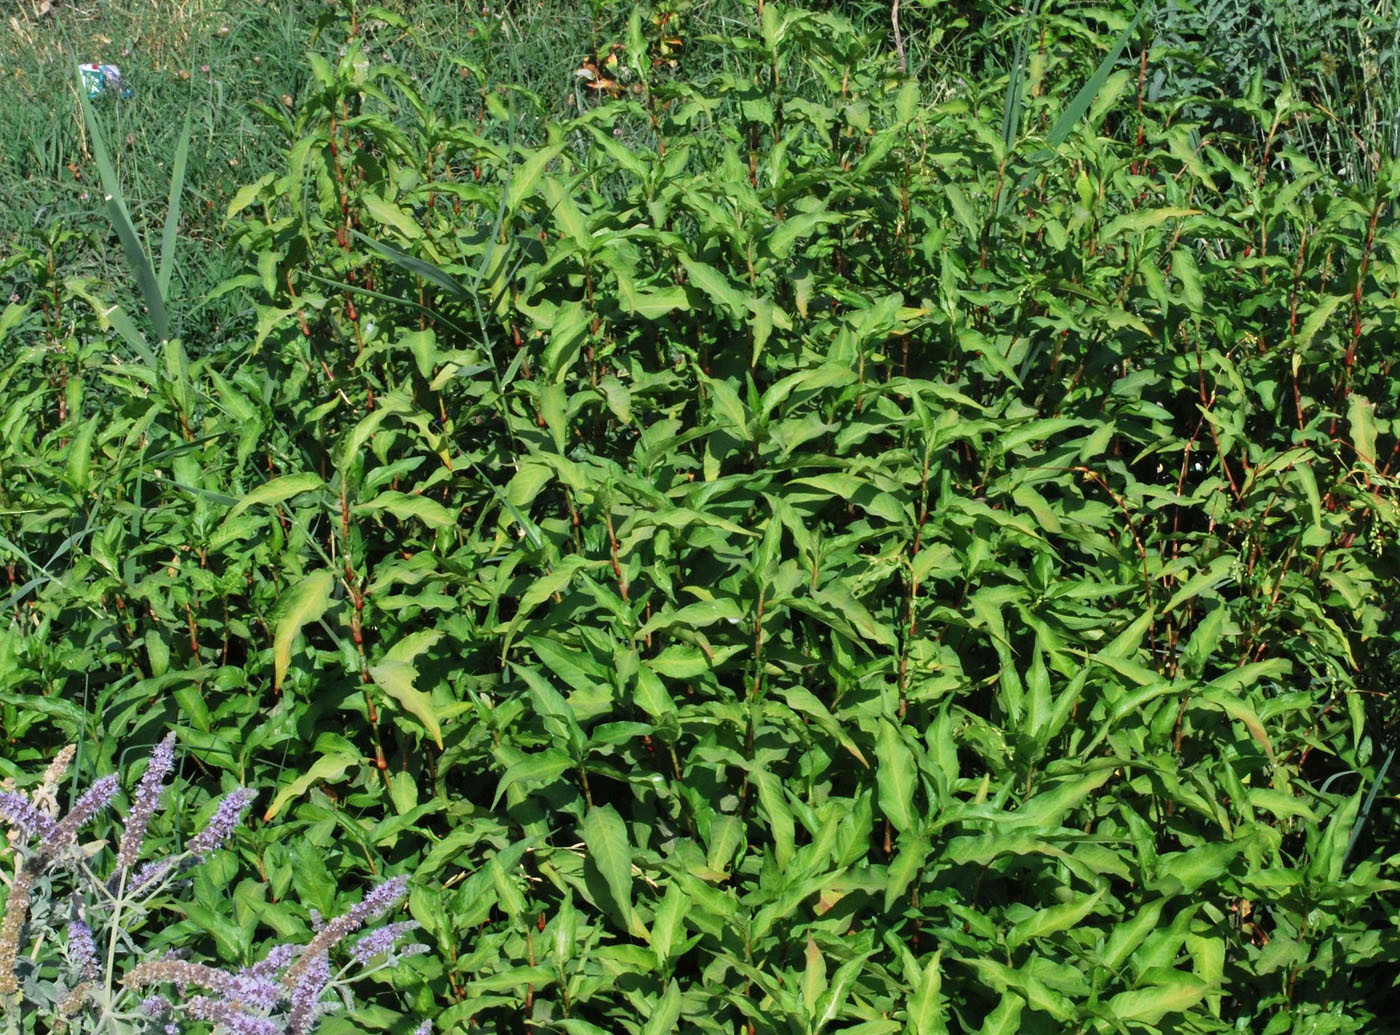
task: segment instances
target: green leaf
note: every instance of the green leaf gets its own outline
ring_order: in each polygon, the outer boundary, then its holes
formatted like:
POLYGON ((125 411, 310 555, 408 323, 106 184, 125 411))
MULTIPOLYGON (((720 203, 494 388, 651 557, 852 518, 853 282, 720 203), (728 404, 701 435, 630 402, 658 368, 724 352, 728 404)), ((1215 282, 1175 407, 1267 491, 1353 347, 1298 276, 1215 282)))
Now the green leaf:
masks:
POLYGON ((887 872, 887 885, 885 889, 885 911, 889 912, 919 874, 926 862, 932 846, 927 837, 921 836, 911 839, 901 836, 899 840, 899 851, 891 862, 887 872))
POLYGON ((747 295, 735 288, 725 275, 711 265, 681 255, 680 260, 686 270, 691 284, 715 301, 731 318, 740 319, 747 311, 747 295))
POLYGON ((424 236, 423 228, 398 206, 372 193, 364 192, 359 194, 358 199, 368 214, 378 225, 391 227, 408 240, 414 240, 424 236))
POLYGON ((120 241, 129 269, 137 282, 148 311, 157 341, 164 341, 170 337, 164 296, 150 258, 127 210, 121 191, 118 177, 106 147, 104 135, 91 106, 79 72, 75 67, 74 72, 78 79, 77 93, 88 131, 88 137, 106 198, 108 214, 120 241))
POLYGON ((401 520, 415 519, 433 529, 451 527, 456 524, 455 515, 440 503, 423 496, 407 494, 395 491, 384 491, 368 502, 358 504, 352 509, 354 513, 375 513, 386 512, 401 520))
POLYGON ((263 504, 277 504, 299 494, 324 488, 324 481, 310 471, 274 478, 245 495, 230 509, 223 522, 224 526, 251 506, 263 504))
POLYGON ((1133 18, 1120 34, 1093 74, 1062 112, 1047 136, 1047 142, 1053 147, 1067 140, 1074 128, 1089 110, 1095 98, 1113 71, 1114 67, 1131 37, 1144 17, 1155 5, 1154 0, 1146 0, 1139 8, 1133 18))
POLYGON ((275 689, 279 691, 289 668, 292 644, 306 623, 319 620, 328 608, 335 582, 333 573, 321 569, 305 577, 287 593, 274 636, 274 655, 275 689))
POLYGON ((582 833, 589 859, 602 877, 614 905, 631 933, 637 934, 639 925, 634 916, 631 897, 632 879, 631 849, 625 826, 617 811, 610 805, 589 807, 582 824, 582 833))
POLYGON ((1359 461, 1365 464, 1374 466, 1376 462, 1376 451, 1377 429, 1375 418, 1375 406, 1363 396, 1357 393, 1350 393, 1348 401, 1348 421, 1351 431, 1351 440, 1359 461))
MULTIPOLYGON (((1033 154, 1029 160, 1030 167, 1023 174, 1013 194, 1018 197, 1025 190, 1037 168, 1053 157, 1053 149, 1068 139, 1074 129, 1090 110, 1098 94, 1108 80, 1125 47, 1143 18, 1155 5, 1155 0, 1145 0, 1115 42, 1090 78, 1071 100, 1057 119, 1046 138, 1049 146, 1033 154)), ((1007 114, 1004 119, 1003 135, 1005 147, 1009 149, 1014 139, 1016 124, 1019 118, 1022 70, 1019 64, 1009 85, 1005 109, 1008 113, 1013 111, 1013 101, 1015 115, 1007 114), (1015 89, 1015 98, 1009 92, 1015 89)), ((1012 192, 1002 191, 999 209, 1004 208, 1012 192)), ((1018 58, 1025 48, 1023 40, 1018 58)), ((1028 16, 1025 24, 1029 26, 1031 20, 1028 16)))
MULTIPOLYGON (((818 1035, 833 1020, 839 1016, 851 989, 857 978, 861 976, 871 953, 863 953, 848 960, 840 966, 830 980, 825 991, 817 1003, 813 1018, 813 1034, 818 1035)), ((855 1028, 845 1028, 844 1031, 851 1031, 855 1028)))
POLYGON ((1309 348, 1315 336, 1340 305, 1349 300, 1350 295, 1331 295, 1324 298, 1304 319, 1295 341, 1295 349, 1301 352, 1309 348))
POLYGON ((563 151, 564 142, 557 142, 543 148, 524 152, 525 156, 524 160, 511 168, 508 180, 505 201, 506 210, 512 213, 517 212, 524 198, 532 192, 547 166, 563 151))
POLYGON ((786 870, 793 856, 795 845, 795 825, 792 812, 787 803, 782 784, 772 772, 761 766, 750 770, 767 823, 773 838, 774 855, 780 870, 786 870))
POLYGON ((1162 910, 1168 899, 1156 898, 1148 903, 1129 909, 1125 918, 1113 927, 1101 956, 1101 963, 1111 971, 1116 971, 1130 955, 1157 926, 1162 910))
POLYGON ((71 488, 78 493, 85 494, 91 487, 91 475, 92 443, 99 424, 99 417, 95 414, 86 420, 68 447, 67 481, 71 488))
POLYGON ((1170 207, 1143 208, 1117 216, 1104 225, 1100 232, 1100 241, 1105 244, 1121 234, 1137 235, 1170 219, 1179 219, 1200 214, 1201 210, 1197 209, 1170 207))
POLYGON ((322 781, 331 782, 339 780, 349 768, 360 761, 360 756, 350 753, 337 753, 320 757, 303 774, 281 787, 263 816, 265 822, 270 821, 278 815, 287 802, 304 794, 315 784, 322 781))
POLYGON ((535 785, 551 783, 564 773, 575 767, 574 761, 563 751, 550 748, 543 751, 529 754, 510 766, 501 777, 492 804, 493 810, 509 788, 517 783, 523 783, 535 785))
POLYGON ((822 730, 835 739, 865 767, 869 768, 869 763, 854 742, 823 703, 814 694, 802 687, 784 687, 779 691, 786 703, 795 711, 806 716, 816 723, 822 730))
POLYGON ((1161 856, 1159 870, 1161 875, 1154 884, 1170 891, 1178 889, 1181 894, 1191 895, 1206 883, 1218 879, 1228 872, 1233 861, 1253 839, 1249 837, 1243 837, 1236 840, 1203 844, 1182 852, 1169 853, 1161 856))
POLYGON ((881 719, 876 745, 878 800, 881 811, 895 829, 902 833, 913 830, 915 826, 914 797, 918 779, 918 769, 912 752, 904 741, 901 731, 889 720, 881 719))
POLYGON ((653 290, 619 292, 622 311, 654 322, 676 310, 690 310, 690 303, 683 287, 673 285, 653 290))
POLYGON ((542 193, 550 205, 551 213, 557 225, 573 242, 583 254, 587 255, 592 249, 593 241, 588 229, 586 218, 573 197, 572 193, 556 176, 545 176, 542 193))
POLYGON ((836 214, 819 210, 790 216, 777 224, 774 230, 764 240, 765 247, 775 259, 786 259, 797 241, 816 232, 824 225, 839 222, 841 217, 836 214))
POLYGON ((980 1030, 980 1035, 1018 1035, 1021 1031, 1020 1020, 1025 1001, 1022 997, 1013 992, 1008 991, 1003 993, 1001 999, 996 1008, 987 1015, 980 1030))
POLYGON ((1033 938, 1042 938, 1074 927, 1094 910, 1106 893, 1106 889, 1102 889, 1090 895, 1084 896, 1078 900, 1039 910, 1033 915, 1014 924, 1006 936, 1005 943, 1008 950, 1012 951, 1033 938))
POLYGON ((654 632, 679 626, 692 629, 707 627, 721 621, 737 624, 744 616, 736 600, 724 599, 706 600, 687 605, 675 610, 664 610, 658 613, 634 634, 634 640, 642 640, 654 632))
POLYGON ((374 683, 421 723, 439 750, 443 749, 441 726, 430 696, 414 687, 419 672, 406 661, 386 659, 378 664, 369 666, 369 674, 374 683))
POLYGON ((432 264, 354 230, 350 233, 355 239, 368 244, 376 251, 406 271, 435 285, 444 291, 448 296, 463 300, 471 299, 473 293, 449 274, 432 264))
POLYGON ((1187 248, 1177 248, 1171 253, 1172 270, 1173 276, 1180 282, 1183 300, 1191 313, 1198 316, 1204 311, 1204 290, 1201 282, 1199 270, 1193 252, 1187 248))
POLYGON ((157 283, 161 298, 169 298, 169 282, 173 272, 180 217, 181 198, 186 170, 191 133, 191 118, 187 111, 184 121, 182 132, 174 153, 172 175, 163 232, 157 283))
POLYGON ((813 1015, 819 998, 827 987, 827 975, 824 955, 809 931, 806 938, 805 965, 801 985, 802 1004, 809 1017, 813 1015))
POLYGON ((668 1035, 675 1030, 680 1018, 682 999, 679 983, 673 978, 667 986, 665 992, 650 1011, 645 1024, 641 1028, 640 1035, 668 1035))
POLYGON ((908 1004, 908 1021, 914 1035, 946 1035, 947 1030, 941 993, 941 948, 930 960, 920 977, 908 1004))
POLYGON ((1108 1002, 1107 1010, 1114 1019, 1156 1026, 1167 1014, 1183 1012, 1200 1001, 1209 989, 1208 983, 1192 975, 1180 974, 1168 983, 1158 984, 1147 988, 1119 993, 1108 1002))
POLYGON ((1274 749, 1261 719, 1254 709, 1239 699, 1230 692, 1218 690, 1197 695, 1193 702, 1197 705, 1207 703, 1215 705, 1232 718, 1242 723, 1251 735, 1262 748, 1271 763, 1275 761, 1274 749))
POLYGON ((253 930, 197 902, 185 902, 179 907, 199 928, 213 937, 220 957, 228 961, 240 961, 244 959, 251 945, 253 930))

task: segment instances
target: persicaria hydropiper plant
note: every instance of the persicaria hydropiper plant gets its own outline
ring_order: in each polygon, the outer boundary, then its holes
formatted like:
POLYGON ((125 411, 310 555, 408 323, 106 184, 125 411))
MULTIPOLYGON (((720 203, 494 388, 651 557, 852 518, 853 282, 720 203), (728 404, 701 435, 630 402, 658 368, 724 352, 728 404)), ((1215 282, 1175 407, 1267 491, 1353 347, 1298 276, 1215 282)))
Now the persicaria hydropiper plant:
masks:
MULTIPOLYGON (((149 823, 159 807, 164 781, 174 763, 175 735, 171 733, 155 749, 133 795, 114 855, 103 840, 83 844, 79 833, 108 807, 119 788, 116 776, 101 777, 60 816, 56 790, 75 753, 70 745, 49 765, 38 788, 27 794, 11 788, 0 790, 0 815, 9 823, 13 868, 6 867, 7 896, 0 928, 0 1015, 5 1035, 34 1031, 101 1033, 108 1035, 177 1035, 184 1022, 200 1022, 225 1035, 305 1035, 315 1030, 321 1017, 337 1007, 354 1008, 349 983, 426 948, 398 942, 417 925, 400 921, 371 929, 345 952, 340 949, 348 938, 395 907, 407 892, 407 878, 398 876, 376 886, 345 914, 321 924, 306 945, 278 944, 259 962, 232 972, 189 960, 186 952, 143 953, 136 940, 158 897, 172 890, 186 873, 228 842, 256 793, 242 788, 225 796, 201 831, 176 853, 143 862, 140 858, 149 823), (331 961, 333 952, 348 957, 342 966, 331 961)), ((427 1034, 426 1021, 416 1035, 427 1034)))

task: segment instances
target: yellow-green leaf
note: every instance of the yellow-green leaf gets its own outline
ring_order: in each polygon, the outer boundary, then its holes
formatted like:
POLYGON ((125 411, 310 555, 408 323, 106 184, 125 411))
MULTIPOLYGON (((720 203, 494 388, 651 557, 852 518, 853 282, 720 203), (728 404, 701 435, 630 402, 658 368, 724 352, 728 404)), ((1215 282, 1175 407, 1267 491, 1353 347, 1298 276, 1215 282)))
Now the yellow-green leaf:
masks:
POLYGON ((270 821, 280 812, 287 802, 305 793, 314 784, 321 781, 334 781, 340 778, 350 766, 359 761, 359 756, 346 753, 338 753, 321 757, 304 773, 280 789, 264 815, 264 821, 270 821))
POLYGON ((226 524, 250 507, 259 504, 274 504, 282 502, 296 495, 322 488, 324 484, 321 478, 311 472, 304 472, 274 478, 243 496, 229 511, 223 520, 226 524))
POLYGON ((1108 1009, 1112 1016, 1121 1021, 1133 1021, 1149 1025, 1157 1025, 1166 1014, 1182 1012, 1201 1000, 1209 989, 1208 984, 1194 976, 1182 974, 1179 978, 1169 983, 1121 993, 1108 1002, 1108 1009))
POLYGON ((444 748, 440 724, 429 695, 417 689, 414 684, 418 675, 417 670, 406 661, 387 659, 369 668, 371 679, 406 711, 418 719, 439 749, 444 748))
POLYGON ((290 665, 291 650, 293 643, 305 624, 320 618, 327 609, 334 584, 334 578, 331 572, 322 569, 306 577, 289 592, 274 637, 274 658, 275 688, 280 690, 290 665))

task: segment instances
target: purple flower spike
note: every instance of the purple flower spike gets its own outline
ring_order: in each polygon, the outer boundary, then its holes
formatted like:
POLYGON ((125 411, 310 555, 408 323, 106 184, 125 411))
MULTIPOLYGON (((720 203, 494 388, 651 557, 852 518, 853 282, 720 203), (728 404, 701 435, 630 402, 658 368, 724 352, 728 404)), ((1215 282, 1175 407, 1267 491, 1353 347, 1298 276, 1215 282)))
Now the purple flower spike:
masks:
POLYGON ((272 978, 289 965, 301 951, 302 947, 298 945, 288 944, 279 944, 269 950, 264 959, 248 968, 248 973, 261 978, 272 978))
POLYGON ((175 859, 171 857, 145 863, 134 873, 129 889, 133 892, 138 891, 162 878, 174 865, 175 859))
POLYGON ((12 792, 0 792, 0 816, 7 820, 12 826, 31 838, 36 836, 46 839, 51 835, 55 824, 50 818, 42 813, 23 795, 12 792))
POLYGON ((288 1020, 288 1032, 292 1035, 307 1035, 314 1027, 317 1019, 323 1011, 319 1004, 321 996, 330 980, 331 972, 328 957, 323 951, 314 955, 301 972, 291 990, 290 997, 291 1007, 288 1020))
POLYGON ((94 980, 98 977, 100 970, 91 928, 82 920, 73 920, 68 926, 68 946, 70 958, 85 979, 94 980))
POLYGON ((400 939, 418 927, 417 923, 410 920, 385 925, 370 932, 362 937, 355 946, 352 955, 356 962, 363 966, 376 957, 390 952, 400 939))
POLYGON ((156 811, 163 782, 173 765, 175 737, 173 731, 163 739, 154 750, 135 793, 134 800, 121 839, 116 861, 118 869, 128 869, 135 865, 151 818, 156 811))
POLYGON ((198 857, 202 857, 219 848, 228 840, 256 796, 256 792, 247 788, 240 788, 224 797, 204 829, 189 842, 188 850, 198 857))
POLYGON ((285 1028, 270 1020, 252 1015, 221 999, 205 996, 194 996, 186 1002, 187 1011, 195 1018, 214 1022, 230 1035, 285 1035, 285 1028))
POLYGON ((318 957, 350 934, 360 929, 368 920, 385 912, 397 904, 407 892, 408 879, 406 875, 401 875, 376 886, 357 904, 344 914, 328 923, 308 944, 300 959, 292 965, 284 979, 284 985, 296 981, 315 962, 318 957))
POLYGON ((407 875, 399 875, 378 885, 365 895, 362 901, 350 910, 349 915, 355 917, 357 927, 366 920, 386 912, 398 903, 407 893, 408 879, 407 875))
POLYGON ((51 859, 75 843, 78 830, 93 818, 111 801, 118 789, 118 782, 115 775, 110 774, 99 779, 74 804, 67 815, 52 827, 51 831, 42 840, 38 851, 43 855, 51 859))

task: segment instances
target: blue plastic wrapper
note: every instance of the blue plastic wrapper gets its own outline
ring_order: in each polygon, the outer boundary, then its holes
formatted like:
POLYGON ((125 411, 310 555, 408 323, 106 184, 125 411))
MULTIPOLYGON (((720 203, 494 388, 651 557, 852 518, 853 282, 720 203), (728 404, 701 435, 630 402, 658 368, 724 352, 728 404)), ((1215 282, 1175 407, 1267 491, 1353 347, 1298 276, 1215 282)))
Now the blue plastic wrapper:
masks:
POLYGON ((89 98, 94 100, 111 90, 123 98, 129 98, 132 90, 125 85, 119 67, 108 64, 88 63, 79 66, 81 77, 89 98))

